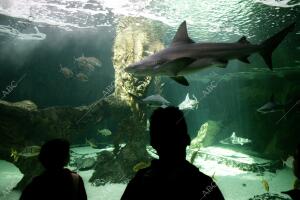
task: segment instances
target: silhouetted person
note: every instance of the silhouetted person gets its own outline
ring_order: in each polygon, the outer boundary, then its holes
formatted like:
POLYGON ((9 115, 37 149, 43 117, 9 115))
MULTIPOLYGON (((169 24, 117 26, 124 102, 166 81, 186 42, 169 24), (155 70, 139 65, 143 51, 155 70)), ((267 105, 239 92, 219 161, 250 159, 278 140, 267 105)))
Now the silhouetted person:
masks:
POLYGON ((294 173, 297 179, 295 182, 294 189, 283 193, 287 194, 294 200, 300 200, 300 143, 297 147, 294 157, 293 167, 294 173))
POLYGON ((42 147, 39 155, 39 159, 45 170, 42 174, 34 178, 31 183, 29 183, 22 193, 20 200, 86 200, 87 198, 82 178, 77 174, 63 167, 69 162, 69 151, 70 145, 68 141, 60 139, 55 139, 45 143, 42 147))
POLYGON ((150 144, 157 152, 160 158, 153 160, 150 167, 139 170, 133 179, 129 183, 121 199, 122 200, 173 200, 177 199, 186 200, 198 200, 202 199, 209 200, 222 200, 224 199, 222 194, 217 186, 211 178, 200 172, 198 168, 191 164, 186 159, 186 148, 190 143, 191 140, 187 131, 187 126, 182 111, 175 107, 169 107, 165 108, 158 108, 153 113, 150 120, 150 144))

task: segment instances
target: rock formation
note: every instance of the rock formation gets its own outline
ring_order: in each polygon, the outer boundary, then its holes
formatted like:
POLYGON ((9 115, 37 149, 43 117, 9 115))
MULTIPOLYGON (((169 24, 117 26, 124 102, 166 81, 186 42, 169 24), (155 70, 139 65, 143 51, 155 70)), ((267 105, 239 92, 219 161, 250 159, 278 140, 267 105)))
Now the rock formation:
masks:
POLYGON ((42 145, 43 142, 53 138, 59 137, 68 139, 73 144, 74 141, 84 141, 86 130, 92 127, 101 119, 108 121, 115 126, 115 131, 112 136, 115 149, 113 154, 108 154, 105 156, 107 165, 102 165, 101 158, 96 166, 96 170, 90 181, 93 182, 100 180, 114 182, 121 181, 120 177, 114 173, 110 173, 110 170, 119 171, 119 175, 127 179, 131 178, 134 173, 133 168, 137 163, 143 162, 147 162, 148 156, 146 149, 146 144, 148 140, 146 133, 146 116, 147 108, 140 105, 134 97, 141 97, 145 95, 151 82, 151 77, 144 77, 138 78, 124 72, 123 69, 128 65, 139 60, 147 54, 145 52, 151 51, 154 52, 161 49, 163 45, 159 39, 162 33, 161 29, 155 26, 153 22, 145 19, 128 17, 120 19, 117 29, 117 34, 113 49, 114 53, 113 62, 115 70, 115 81, 103 93, 103 97, 90 105, 78 107, 51 107, 40 110, 32 101, 23 101, 14 103, 10 103, 5 101, 0 101, 0 130, 1 136, 0 145, 1 159, 13 162, 20 170, 25 175, 16 188, 21 189, 25 186, 32 177, 40 173, 42 169, 37 161, 37 157, 22 158, 17 161, 11 156, 12 149, 17 152, 21 151, 24 147, 32 145, 42 145), (124 148, 119 147, 121 143, 127 143, 124 148))

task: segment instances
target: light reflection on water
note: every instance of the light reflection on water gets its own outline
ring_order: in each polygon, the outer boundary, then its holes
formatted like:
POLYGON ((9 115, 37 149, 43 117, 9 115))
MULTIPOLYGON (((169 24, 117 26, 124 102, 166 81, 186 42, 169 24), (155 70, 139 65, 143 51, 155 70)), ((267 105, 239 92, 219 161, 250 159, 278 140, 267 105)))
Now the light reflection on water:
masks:
POLYGON ((249 31, 253 27, 259 27, 262 21, 266 21, 269 26, 276 27, 281 21, 288 21, 288 19, 293 18, 292 13, 285 16, 280 15, 280 7, 296 7, 300 3, 290 4, 290 0, 279 1, 271 0, 257 0, 251 1, 229 0, 218 0, 213 2, 210 0, 147 0, 95 0, 91 1, 79 0, 64 0, 60 1, 54 0, 2 0, 0 4, 0 13, 7 15, 29 19, 30 18, 37 22, 45 23, 62 27, 66 29, 81 28, 95 28, 99 26, 109 26, 115 24, 119 16, 141 16, 160 21, 174 28, 170 31, 173 34, 177 26, 184 20, 186 20, 192 37, 199 40, 209 40, 217 37, 222 40, 228 40, 234 36, 241 35, 245 35, 252 37, 249 31), (281 6, 273 8, 263 4, 281 6), (277 17, 281 19, 276 23, 277 17), (271 3, 276 2, 277 4, 271 3))

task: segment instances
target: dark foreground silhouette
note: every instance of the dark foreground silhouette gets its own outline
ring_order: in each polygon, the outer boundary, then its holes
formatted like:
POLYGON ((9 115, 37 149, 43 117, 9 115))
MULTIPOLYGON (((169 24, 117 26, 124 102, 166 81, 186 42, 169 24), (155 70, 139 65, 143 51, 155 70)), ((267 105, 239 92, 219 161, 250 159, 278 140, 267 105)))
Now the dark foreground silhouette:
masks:
POLYGON ((63 167, 69 162, 69 144, 67 141, 60 139, 56 139, 45 143, 42 147, 39 155, 39 159, 43 166, 45 167, 45 171, 40 175, 34 178, 31 183, 29 183, 22 193, 20 200, 86 200, 87 198, 82 178, 77 174, 63 167))
POLYGON ((186 148, 190 143, 190 138, 187 131, 187 126, 182 112, 177 107, 168 107, 166 108, 158 108, 152 115, 150 121, 150 144, 157 152, 159 156, 159 160, 153 160, 150 167, 139 170, 134 178, 129 183, 121 199, 122 200, 158 200, 162 199, 167 200, 181 199, 184 200, 222 200, 224 199, 222 194, 215 182, 209 177, 200 172, 198 168, 186 161, 186 148))
POLYGON ((294 173, 297 179, 295 182, 294 189, 289 191, 283 192, 283 193, 287 194, 294 200, 300 200, 300 145, 298 145, 298 146, 295 153, 294 158, 293 167, 294 173))

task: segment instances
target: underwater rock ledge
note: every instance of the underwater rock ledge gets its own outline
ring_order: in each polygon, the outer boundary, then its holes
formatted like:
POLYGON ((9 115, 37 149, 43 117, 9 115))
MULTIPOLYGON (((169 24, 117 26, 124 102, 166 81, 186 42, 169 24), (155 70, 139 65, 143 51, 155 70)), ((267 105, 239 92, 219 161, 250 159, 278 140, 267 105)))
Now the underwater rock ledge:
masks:
MULTIPOLYGON (((5 101, 0 101, 0 151, 1 155, 0 159, 14 163, 24 175, 21 181, 17 185, 15 189, 22 189, 32 177, 40 173, 42 169, 37 159, 37 156, 21 156, 17 159, 14 159, 13 154, 13 150, 17 154, 27 147, 35 145, 40 146, 42 141, 46 141, 53 138, 64 138, 69 140, 72 142, 79 138, 84 138, 83 132, 89 127, 95 124, 95 121, 101 116, 105 116, 113 118, 112 120, 117 121, 126 116, 121 114, 126 108, 112 97, 107 97, 109 98, 99 100, 89 106, 73 107, 52 107, 43 109, 39 109, 33 102, 27 100, 13 103, 5 101), (109 112, 114 112, 115 115, 109 114, 109 112)), ((129 110, 127 107, 127 113, 129 110)))

